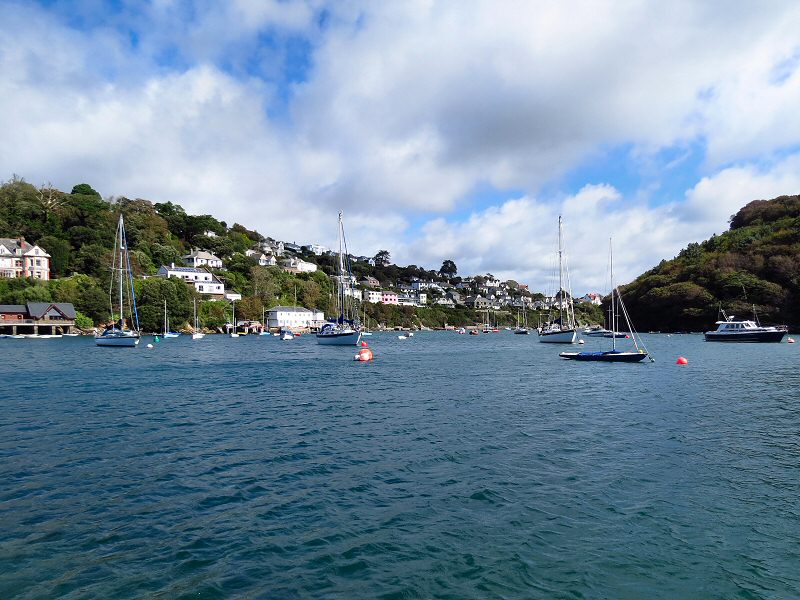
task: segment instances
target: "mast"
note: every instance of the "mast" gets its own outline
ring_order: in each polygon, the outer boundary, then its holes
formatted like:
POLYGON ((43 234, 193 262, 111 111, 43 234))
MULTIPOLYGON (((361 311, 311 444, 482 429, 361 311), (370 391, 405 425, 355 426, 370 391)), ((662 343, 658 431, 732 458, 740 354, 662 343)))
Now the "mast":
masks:
POLYGON ((166 336, 168 330, 167 315, 167 302, 165 298, 164 303, 164 336, 166 336))
POLYGON ((339 253, 339 278, 338 276, 340 311, 340 320, 342 325, 345 318, 345 295, 344 284, 343 243, 343 233, 342 212, 339 210, 338 217, 338 231, 339 253))
POLYGON ((560 326, 563 330, 563 302, 564 298, 563 291, 562 258, 562 218, 559 214, 558 225, 558 252, 559 274, 559 320, 560 326))
POLYGON ((123 231, 123 217, 120 213, 119 226, 119 231, 120 245, 119 249, 120 253, 119 272, 119 303, 120 325, 120 329, 124 330, 123 296, 123 254, 124 250, 123 231))
POLYGON ((612 339, 612 350, 616 350, 616 326, 614 296, 613 262, 613 250, 611 238, 609 240, 610 264, 611 299, 611 317, 612 339))

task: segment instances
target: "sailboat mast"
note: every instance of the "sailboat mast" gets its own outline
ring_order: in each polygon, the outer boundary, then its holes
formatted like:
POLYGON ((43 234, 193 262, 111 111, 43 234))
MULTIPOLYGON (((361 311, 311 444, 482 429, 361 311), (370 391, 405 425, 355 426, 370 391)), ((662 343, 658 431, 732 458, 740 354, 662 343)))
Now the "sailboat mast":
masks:
POLYGON ((610 264, 611 301, 611 318, 612 340, 612 350, 616 350, 616 331, 617 331, 615 315, 615 305, 614 294, 615 290, 614 286, 613 269, 613 250, 612 241, 610 237, 609 242, 610 264))
POLYGON ((119 226, 119 250, 120 254, 119 263, 119 306, 120 320, 121 324, 120 329, 124 329, 123 297, 123 269, 124 247, 124 242, 122 233, 123 231, 123 217, 120 213, 119 226))
POLYGON ((339 251, 338 288, 340 307, 340 318, 344 321, 345 315, 344 281, 343 280, 344 275, 343 252, 343 234, 342 230, 343 226, 342 221, 342 212, 339 210, 338 217, 338 233, 339 251))
POLYGON ((562 255, 562 218, 559 214, 558 229, 558 251, 559 273, 559 322, 561 327, 563 328, 563 306, 564 296, 563 292, 562 255))

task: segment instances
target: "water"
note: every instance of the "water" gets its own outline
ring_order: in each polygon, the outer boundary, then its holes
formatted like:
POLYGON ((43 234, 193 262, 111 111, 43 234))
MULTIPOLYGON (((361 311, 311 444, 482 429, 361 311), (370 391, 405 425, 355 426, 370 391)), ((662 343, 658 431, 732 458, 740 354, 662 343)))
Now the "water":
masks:
POLYGON ((319 347, 309 335, 285 343, 273 337, 178 339, 135 350, 95 348, 91 339, 0 340, 0 598, 6 598, 551 598, 790 598, 800 596, 800 410, 797 344, 733 345, 703 343, 701 336, 645 336, 658 362, 632 365, 577 363, 556 358, 560 347, 508 332, 474 337, 445 332, 422 332, 403 342, 391 333, 369 337, 377 359, 372 363, 353 363, 354 348, 319 347), (690 359, 686 368, 673 364, 680 354, 690 359))

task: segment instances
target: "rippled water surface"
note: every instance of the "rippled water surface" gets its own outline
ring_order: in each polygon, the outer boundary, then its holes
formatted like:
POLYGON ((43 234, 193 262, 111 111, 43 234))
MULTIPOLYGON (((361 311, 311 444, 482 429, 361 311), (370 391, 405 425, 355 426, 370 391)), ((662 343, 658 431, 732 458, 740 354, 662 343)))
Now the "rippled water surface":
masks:
POLYGON ((353 363, 354 348, 319 347, 309 335, 285 343, 274 337, 176 339, 133 350, 96 348, 91 339, 0 340, 0 597, 9 598, 501 598, 800 598, 800 449, 799 344, 731 345, 703 343, 701 336, 644 336, 658 362, 638 365, 574 363, 556 357, 562 348, 508 332, 473 337, 444 332, 423 332, 403 342, 390 333, 369 337, 377 358, 373 363, 353 363), (679 355, 689 358, 688 367, 674 365, 679 355))

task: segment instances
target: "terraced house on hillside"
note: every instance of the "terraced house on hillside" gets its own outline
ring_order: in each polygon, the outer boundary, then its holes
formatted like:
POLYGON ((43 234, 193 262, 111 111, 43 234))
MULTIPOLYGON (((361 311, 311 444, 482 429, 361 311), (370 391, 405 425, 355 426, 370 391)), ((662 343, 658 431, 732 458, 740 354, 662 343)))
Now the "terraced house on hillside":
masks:
POLYGON ((0 277, 7 278, 32 278, 42 280, 50 280, 50 256, 44 249, 26 242, 24 238, 0 238, 0 277))

